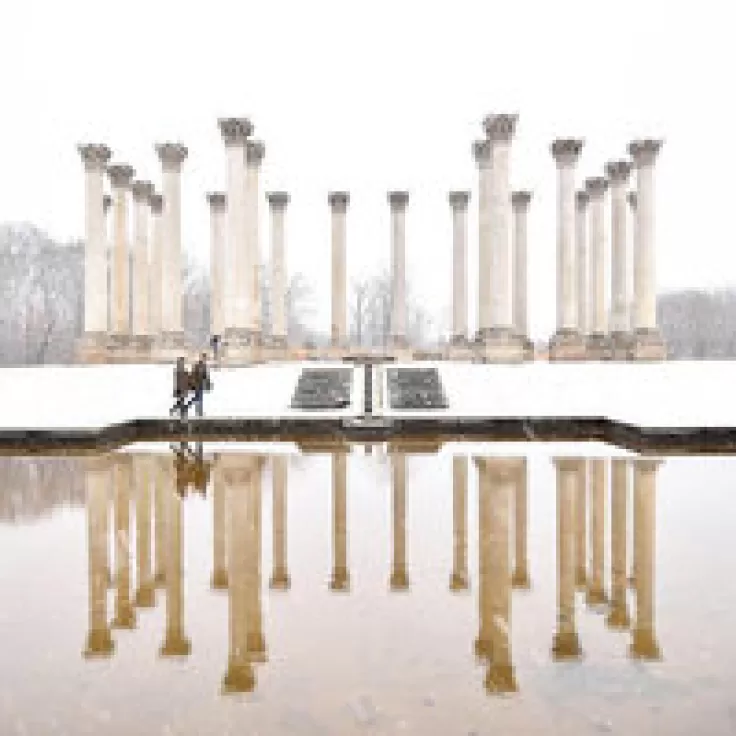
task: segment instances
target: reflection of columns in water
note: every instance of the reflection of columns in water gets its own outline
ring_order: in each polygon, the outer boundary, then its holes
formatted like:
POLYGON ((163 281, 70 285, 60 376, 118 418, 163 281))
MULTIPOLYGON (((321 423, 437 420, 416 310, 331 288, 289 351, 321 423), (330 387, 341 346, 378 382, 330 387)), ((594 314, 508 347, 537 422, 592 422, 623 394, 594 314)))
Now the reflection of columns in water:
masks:
POLYGON ((164 643, 160 651, 161 656, 188 656, 191 651, 191 643, 184 631, 183 568, 183 501, 176 492, 176 484, 173 457, 167 457, 165 463, 165 476, 164 493, 166 508, 165 516, 167 523, 165 543, 166 627, 164 643))
POLYGON ((130 496, 132 463, 129 456, 121 453, 114 458, 114 511, 115 533, 115 615, 113 621, 113 628, 135 628, 136 620, 135 611, 132 604, 130 591, 130 496))
POLYGON ((590 501, 591 567, 587 591, 587 603, 594 606, 605 604, 607 600, 604 586, 605 546, 605 511, 607 476, 605 458, 590 459, 590 484, 591 488, 590 501))
POLYGON ((390 590, 395 591, 403 591, 409 589, 409 580, 407 563, 406 504, 406 455, 397 452, 392 455, 392 521, 393 525, 392 546, 393 551, 392 560, 392 570, 390 580, 390 590))
POLYGON ((481 629, 476 652, 487 657, 488 665, 484 687, 490 693, 516 692, 517 688, 511 654, 510 610, 511 602, 511 579, 509 537, 511 502, 515 484, 520 477, 521 463, 520 459, 500 458, 480 458, 478 462, 480 507, 479 512, 479 541, 481 569, 481 629))
POLYGON ((575 583, 578 588, 585 588, 587 584, 587 555, 588 551, 587 538, 587 504, 588 482, 588 461, 581 457, 578 461, 578 477, 575 510, 576 519, 575 524, 575 583))
POLYGON ((288 457, 281 455, 272 457, 272 540, 273 548, 272 552, 273 564, 270 582, 270 588, 274 590, 288 590, 290 586, 290 577, 288 571, 287 542, 287 491, 288 457))
POLYGON ((114 646, 107 620, 108 536, 108 508, 110 481, 110 463, 108 456, 88 458, 85 475, 88 534, 89 628, 83 657, 89 658, 110 656, 114 650, 114 646))
POLYGON ((634 464, 634 553, 635 567, 636 617, 630 651, 632 657, 651 660, 660 659, 662 655, 655 632, 655 584, 656 496, 656 472, 661 461, 650 459, 635 459, 634 464))
POLYGON ((515 548, 514 561, 514 569, 512 577, 512 584, 514 588, 523 589, 530 589, 530 581, 528 567, 528 553, 527 549, 528 527, 528 481, 526 457, 519 460, 519 472, 516 480, 514 509, 515 525, 514 544, 515 548))
POLYGON ((151 570, 151 495, 150 488, 152 477, 153 457, 144 455, 134 456, 133 470, 135 480, 136 530, 137 589, 135 599, 136 607, 153 607, 155 600, 155 588, 151 570))
POLYGON ((450 591, 468 590, 469 585, 467 562, 467 499, 468 465, 467 457, 459 456, 453 458, 453 569, 450 579, 450 591))
POLYGON ((626 459, 620 458, 614 458, 611 462, 611 529, 610 533, 611 557, 611 603, 607 620, 607 625, 614 629, 626 629, 629 625, 629 617, 627 601, 627 507, 628 485, 628 463, 626 459))
POLYGON ((162 587, 165 582, 166 553, 165 549, 167 524, 166 515, 167 506, 166 499, 166 466, 170 461, 168 457, 156 456, 153 464, 154 490, 154 524, 155 546, 155 571, 154 578, 156 587, 162 587))
POLYGON ((337 452, 332 455, 332 484, 333 506, 333 569, 329 586, 332 591, 348 591, 350 586, 350 580, 347 562, 347 455, 343 452, 337 452))
POLYGON ((262 475, 263 459, 259 457, 253 457, 248 490, 249 507, 248 540, 248 599, 249 603, 247 647, 251 660, 257 662, 266 662, 266 649, 262 626, 261 577, 262 536, 261 532, 262 520, 262 475))
POLYGON ((575 531, 576 524, 575 505, 580 476, 578 460, 570 458, 559 458, 555 460, 557 479, 557 505, 558 609, 558 623, 552 649, 553 658, 558 661, 576 659, 582 655, 575 623, 575 531))
POLYGON ((227 549, 227 534, 226 530, 227 516, 227 490, 224 486, 220 455, 216 456, 213 469, 212 484, 213 530, 213 569, 211 579, 211 587, 216 590, 228 589, 227 549))

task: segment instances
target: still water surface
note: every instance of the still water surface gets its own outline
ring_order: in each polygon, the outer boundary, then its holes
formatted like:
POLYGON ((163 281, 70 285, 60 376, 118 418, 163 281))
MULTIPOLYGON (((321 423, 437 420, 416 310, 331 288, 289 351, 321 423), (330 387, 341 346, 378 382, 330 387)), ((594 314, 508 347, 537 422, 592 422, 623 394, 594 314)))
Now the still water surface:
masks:
POLYGON ((0 457, 0 734, 400 734, 594 733, 722 734, 736 732, 736 579, 734 568, 736 458, 696 457, 659 460, 620 456, 557 458, 538 444, 507 458, 487 446, 429 454, 399 454, 380 446, 327 454, 267 453, 256 448, 177 455, 169 446, 83 457, 0 457))

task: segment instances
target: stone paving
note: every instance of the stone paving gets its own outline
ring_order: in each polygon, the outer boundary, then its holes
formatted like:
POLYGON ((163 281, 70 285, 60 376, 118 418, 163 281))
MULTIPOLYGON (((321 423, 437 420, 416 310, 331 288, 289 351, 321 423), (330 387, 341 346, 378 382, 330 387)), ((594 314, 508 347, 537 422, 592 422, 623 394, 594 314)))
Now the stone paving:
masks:
POLYGON ((300 374, 291 403, 291 408, 298 409, 336 409, 348 407, 350 403, 350 394, 353 368, 331 368, 327 369, 311 368, 304 368, 300 374))
POLYGON ((449 406, 437 368, 432 366, 424 368, 387 368, 388 397, 391 409, 443 409, 449 406))

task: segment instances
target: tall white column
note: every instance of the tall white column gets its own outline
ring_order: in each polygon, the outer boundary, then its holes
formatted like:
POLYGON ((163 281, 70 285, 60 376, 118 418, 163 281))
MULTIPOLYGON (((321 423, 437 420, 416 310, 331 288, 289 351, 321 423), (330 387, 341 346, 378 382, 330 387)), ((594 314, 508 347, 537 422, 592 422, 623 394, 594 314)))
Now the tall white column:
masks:
POLYGON ((219 192, 213 192, 206 195, 210 210, 210 335, 222 336, 224 328, 223 301, 223 287, 225 267, 224 260, 226 205, 226 194, 219 192))
POLYGON ((531 348, 528 336, 528 307, 527 284, 528 267, 527 240, 527 222, 531 193, 527 191, 517 191, 512 193, 511 199, 513 214, 513 263, 512 270, 513 292, 513 321, 515 332, 523 342, 527 350, 531 348))
POLYGON ((575 199, 575 229, 577 284, 578 312, 577 323, 582 336, 587 338, 590 331, 590 293, 588 286, 589 263, 587 237, 587 213, 589 198, 587 191, 577 191, 575 199))
POLYGON ((227 202, 225 264, 224 303, 225 335, 229 341, 240 341, 247 342, 248 334, 249 302, 247 293, 250 289, 251 275, 248 265, 248 248, 245 162, 247 137, 253 133, 253 126, 247 118, 225 118, 218 121, 225 147, 227 168, 227 202))
POLYGON ((163 199, 162 194, 152 193, 149 200, 151 223, 151 229, 148 294, 149 298, 149 323, 150 333, 157 341, 162 331, 162 319, 163 283, 162 279, 163 269, 163 249, 164 245, 163 230, 163 199))
POLYGON ((246 166, 245 181, 246 193, 245 197, 247 212, 246 220, 250 279, 248 283, 248 325, 254 342, 260 343, 262 330, 261 309, 260 267, 261 259, 259 218, 260 202, 260 172, 263 159, 265 155, 265 144, 259 140, 248 140, 246 144, 246 166))
POLYGON ((611 463, 611 511, 610 524, 611 602, 606 621, 608 627, 617 630, 626 629, 629 625, 629 619, 627 597, 627 547, 628 535, 627 528, 628 484, 629 461, 625 458, 612 458, 611 463))
POLYGON ((405 275, 406 243, 406 213, 409 197, 409 193, 405 191, 393 191, 388 194, 391 213, 391 298, 392 308, 391 331, 391 340, 393 345, 399 347, 406 346, 406 282, 405 275))
POLYGON ((162 265, 162 290, 163 294, 162 309, 162 336, 165 347, 182 348, 184 339, 182 325, 182 284, 181 221, 181 167, 188 154, 188 149, 180 143, 163 143, 155 146, 162 168, 162 178, 164 241, 162 265))
POLYGON ((267 197, 271 213, 271 321, 272 341, 274 345, 283 347, 287 345, 288 327, 288 320, 286 299, 287 291, 287 283, 285 245, 286 232, 285 221, 286 208, 289 202, 289 194, 285 192, 269 192, 267 197))
POLYGON ((490 327, 490 242, 491 238, 490 227, 489 211, 491 176, 491 146, 489 140, 476 140, 473 144, 473 153, 478 169, 478 296, 477 319, 477 340, 484 340, 490 327))
POLYGON ((589 214, 589 280, 590 330, 587 342, 587 354, 590 359, 608 359, 611 355, 611 349, 606 316, 606 259, 605 236, 605 193, 609 183, 604 177, 594 177, 585 180, 585 189, 589 198, 588 210, 589 214))
POLYGON ((468 338, 468 322, 467 318, 468 310, 467 287, 467 243, 469 191, 451 191, 448 195, 452 213, 453 247, 452 296, 452 326, 451 343, 459 345, 466 345, 468 338))
POLYGON ((149 321, 149 233, 150 197, 153 192, 153 184, 149 181, 136 180, 132 183, 134 232, 134 240, 132 254, 132 333, 140 349, 150 348, 149 341, 150 334, 149 321))
POLYGON ((583 147, 583 141, 578 139, 557 139, 552 144, 551 151, 557 165, 557 324, 556 333, 550 341, 550 360, 579 359, 584 357, 584 348, 580 335, 578 320, 578 307, 575 230, 575 168, 583 147))
POLYGON ((112 217, 110 214, 113 202, 112 198, 109 194, 105 194, 102 199, 103 205, 103 221, 105 245, 104 249, 105 259, 105 278, 104 293, 105 291, 106 326, 107 334, 111 332, 112 318, 112 307, 111 303, 113 268, 113 260, 111 231, 112 229, 110 222, 112 217))
POLYGON ((85 175, 85 227, 84 338, 90 347, 102 347, 106 344, 108 330, 107 319, 108 287, 107 276, 105 219, 103 205, 103 175, 111 156, 111 151, 107 146, 98 144, 86 144, 78 147, 84 165, 85 175))
POLYGON ((637 359, 662 359, 666 357, 666 347, 657 324, 656 302, 655 247, 655 191, 654 164, 662 144, 660 140, 646 139, 629 143, 629 152, 633 159, 636 170, 637 192, 637 203, 634 233, 634 336, 633 357, 637 359))
POLYGON ((622 160, 609 162, 605 165, 605 171, 610 183, 611 251, 611 290, 610 327, 615 357, 625 359, 629 344, 630 321, 628 299, 628 251, 626 233, 627 210, 626 197, 626 187, 631 169, 630 162, 622 160))
POLYGON ((349 192, 329 192, 328 197, 331 215, 331 344, 336 347, 346 347, 348 340, 347 319, 346 252, 346 214, 350 199, 349 192))
POLYGON ((113 200, 113 239, 112 246, 113 254, 112 307, 112 334, 115 340, 114 344, 119 347, 127 344, 130 332, 130 302, 128 217, 128 195, 134 173, 133 167, 125 164, 116 164, 108 167, 108 174, 111 183, 113 200))

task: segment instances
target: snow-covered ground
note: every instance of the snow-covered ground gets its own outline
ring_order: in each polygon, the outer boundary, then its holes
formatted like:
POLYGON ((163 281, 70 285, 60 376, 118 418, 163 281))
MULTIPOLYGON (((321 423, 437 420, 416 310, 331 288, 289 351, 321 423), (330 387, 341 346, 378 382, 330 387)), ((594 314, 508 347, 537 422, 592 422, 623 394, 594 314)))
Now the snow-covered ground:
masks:
MULTIPOLYGON (((387 415, 400 416, 603 416, 644 426, 736 426, 736 393, 731 389, 736 375, 736 362, 679 362, 647 364, 582 363, 578 364, 539 363, 518 365, 493 365, 437 363, 449 401, 449 409, 434 413, 384 410, 387 415)), ((111 365, 107 366, 55 366, 0 369, 0 429, 20 428, 94 428, 138 418, 165 418, 171 404, 172 368, 164 365, 111 365)), ((244 368, 226 368, 213 373, 214 390, 205 397, 205 415, 209 417, 338 416, 362 412, 362 368, 355 368, 351 407, 340 411, 306 412, 288 408, 301 368, 316 364, 277 363, 244 368)), ((321 366, 340 365, 322 362, 321 366)))

